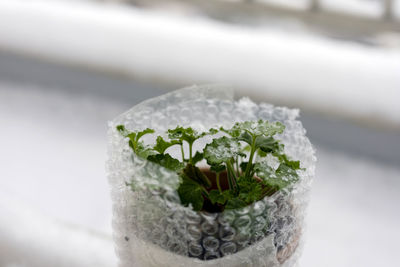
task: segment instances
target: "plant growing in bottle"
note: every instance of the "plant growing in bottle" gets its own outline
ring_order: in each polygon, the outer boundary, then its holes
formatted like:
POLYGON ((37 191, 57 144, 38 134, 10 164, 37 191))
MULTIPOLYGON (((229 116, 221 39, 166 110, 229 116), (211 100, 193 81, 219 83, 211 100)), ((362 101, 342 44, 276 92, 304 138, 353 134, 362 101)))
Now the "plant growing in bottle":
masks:
POLYGON ((314 151, 300 122, 295 119, 299 112, 283 108, 276 108, 270 105, 257 105, 247 99, 236 102, 223 90, 207 87, 195 87, 183 89, 143 103, 117 118, 110 126, 109 173, 114 205, 114 236, 121 266, 236 266, 263 266, 268 267, 291 266, 296 262, 302 235, 304 213, 308 193, 314 170, 315 160, 314 151))
MULTIPOLYGON (((285 126, 278 122, 272 123, 263 120, 255 121, 237 122, 231 129, 218 129, 212 128, 208 131, 200 133, 190 127, 185 128, 178 126, 167 131, 167 141, 161 136, 157 136, 155 145, 143 144, 140 138, 147 134, 155 134, 154 130, 148 128, 142 131, 131 132, 126 129, 124 125, 118 125, 117 130, 125 137, 129 139, 129 145, 137 155, 168 169, 177 172, 181 179, 178 192, 182 205, 190 206, 196 211, 221 212, 227 209, 236 209, 245 207, 288 186, 298 180, 297 172, 300 168, 300 162, 292 160, 284 153, 284 146, 273 136, 283 133, 285 126), (204 147, 203 151, 193 151, 193 144, 199 139, 207 135, 215 135, 223 132, 223 136, 217 137, 204 147), (167 151, 173 146, 180 146, 181 159, 173 158, 167 151), (205 159, 209 167, 200 169, 195 165, 205 159), (228 188, 223 188, 221 173, 224 173, 224 184, 228 184, 228 188), (189 154, 185 156, 184 146, 188 147, 189 154), (211 172, 215 173, 215 178, 206 176, 211 172), (266 160, 256 161, 256 157, 266 160), (213 189, 213 183, 218 189, 213 189), (275 166, 268 162, 273 162, 275 166)), ((134 190, 135 184, 128 184, 134 190)))

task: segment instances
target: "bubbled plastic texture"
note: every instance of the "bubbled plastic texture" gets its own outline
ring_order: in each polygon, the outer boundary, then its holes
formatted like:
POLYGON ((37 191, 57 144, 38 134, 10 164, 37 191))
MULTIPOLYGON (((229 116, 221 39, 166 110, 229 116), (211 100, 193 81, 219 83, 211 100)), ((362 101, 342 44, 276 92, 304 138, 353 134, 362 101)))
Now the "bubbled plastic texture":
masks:
MULTIPOLYGON (((109 158, 107 166, 113 201, 113 227, 115 244, 120 266, 146 267, 151 266, 191 266, 218 266, 235 267, 252 266, 257 267, 294 266, 299 255, 304 227, 303 221, 308 198, 308 194, 314 173, 316 159, 314 150, 300 121, 296 120, 300 111, 263 103, 258 105, 246 98, 234 102, 232 90, 219 86, 192 86, 148 100, 136 106, 109 123, 109 158), (155 129, 157 135, 163 135, 166 130, 178 126, 190 126, 201 131, 217 126, 231 127, 234 122, 260 119, 282 122, 286 127, 284 134, 277 136, 285 145, 285 152, 294 159, 300 160, 303 171, 299 171, 300 181, 293 186, 244 208, 236 210, 226 210, 221 213, 194 212, 191 207, 182 207, 176 191, 180 181, 177 174, 151 162, 139 158, 132 153, 127 140, 116 131, 115 126, 123 123, 129 130, 142 130, 148 127, 155 129), (135 191, 125 184, 131 182, 135 183, 135 191)), ((210 139, 206 138, 196 146, 201 149, 210 139)))

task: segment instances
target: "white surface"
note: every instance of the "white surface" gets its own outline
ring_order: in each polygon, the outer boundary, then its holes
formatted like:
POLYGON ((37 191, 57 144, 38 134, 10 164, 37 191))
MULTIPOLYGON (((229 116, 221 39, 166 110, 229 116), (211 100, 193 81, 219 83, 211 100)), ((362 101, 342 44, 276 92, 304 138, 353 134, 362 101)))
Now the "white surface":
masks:
POLYGON ((77 96, 61 93, 55 89, 41 90, 32 86, 28 87, 0 83, 0 122, 1 132, 0 145, 1 149, 0 156, 1 167, 0 192, 11 195, 32 206, 45 215, 50 215, 57 219, 89 227, 104 232, 111 232, 111 204, 107 182, 105 178, 106 142, 106 122, 108 116, 117 115, 122 110, 103 100, 89 97, 77 96))
POLYGON ((287 7, 299 9, 303 9, 304 10, 308 8, 309 4, 310 1, 308 0, 257 0, 254 2, 267 3, 274 4, 274 5, 287 7))
MULTIPOLYGON (((381 17, 383 13, 383 4, 382 4, 384 0, 326 0, 320 0, 320 4, 322 8, 339 11, 346 13, 350 13, 372 17, 377 18, 381 17)), ((394 2, 396 1, 398 0, 394 0, 394 2)))
MULTIPOLYGON (((5 267, 88 267, 107 267, 116 266, 117 261, 113 248, 113 244, 109 235, 100 234, 78 226, 63 223, 51 217, 44 216, 35 210, 32 206, 21 204, 18 199, 8 196, 1 191, 0 196, 0 266, 5 267)), ((51 206, 52 199, 47 199, 47 204, 42 206, 51 206)), ((80 210, 81 214, 86 212, 90 212, 90 210, 80 210)), ((76 214, 70 214, 72 218, 76 214)), ((43 186, 46 191, 49 189, 43 186)), ((30 180, 26 176, 25 180, 30 180)))
POLYGON ((316 171, 316 177, 312 193, 308 217, 308 234, 303 255, 300 261, 300 266, 309 267, 353 267, 357 266, 370 267, 382 266, 389 267, 398 267, 398 248, 400 218, 398 207, 400 200, 400 168, 365 159, 317 148, 317 156, 319 160, 316 171))
POLYGON ((0 48, 18 51, 60 61, 116 71, 139 77, 152 77, 177 81, 182 84, 189 84, 205 82, 225 82, 246 90, 246 94, 261 96, 265 99, 298 106, 312 110, 337 113, 341 115, 386 123, 398 128, 400 124, 400 106, 397 101, 400 97, 400 49, 389 50, 317 37, 309 33, 285 33, 275 29, 254 29, 197 18, 172 17, 167 14, 148 12, 116 5, 84 2, 76 2, 70 3, 55 1, 34 0, 30 1, 12 0, 0 0, 0 48))
MULTIPOLYGON (((109 194, 104 169, 106 120, 127 109, 125 106, 98 98, 67 94, 62 91, 0 83, 0 123, 1 127, 0 150, 1 171, 0 186, 0 266, 46 267, 51 266, 101 266, 98 262, 93 264, 94 256, 106 266, 114 266, 115 258, 110 240, 84 230, 91 229, 109 236, 111 219, 109 194), (78 226, 72 227, 64 222, 78 226)), ((308 237, 300 267, 352 267, 356 266, 371 267, 381 266, 398 267, 398 248, 400 217, 398 210, 400 199, 400 169, 372 161, 317 147, 317 173, 311 200, 308 219, 308 237)))

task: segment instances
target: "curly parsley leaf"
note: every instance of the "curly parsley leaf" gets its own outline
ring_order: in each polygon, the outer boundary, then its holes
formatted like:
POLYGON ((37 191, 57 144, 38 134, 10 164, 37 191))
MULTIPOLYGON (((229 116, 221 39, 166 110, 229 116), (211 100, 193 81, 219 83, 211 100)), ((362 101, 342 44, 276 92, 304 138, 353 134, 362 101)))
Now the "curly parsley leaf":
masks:
POLYGON ((147 146, 145 146, 142 142, 138 142, 135 149, 136 149, 136 152, 135 152, 138 156, 147 159, 150 155, 154 155, 157 153, 151 147, 147 146))
POLYGON ((239 122, 235 123, 233 127, 228 130, 221 128, 221 130, 229 134, 233 137, 237 138, 241 138, 248 143, 249 140, 245 133, 247 133, 252 136, 256 137, 257 136, 272 136, 279 133, 283 133, 285 127, 282 123, 278 122, 272 122, 261 120, 256 121, 251 121, 239 122))
POLYGON ((164 167, 173 171, 179 171, 183 169, 185 165, 178 160, 172 157, 168 154, 157 154, 155 155, 149 155, 147 158, 148 160, 158 164, 164 167))
POLYGON ((213 135, 219 132, 219 130, 214 128, 210 128, 207 134, 212 135, 213 135))
POLYGON ((239 155, 244 157, 244 155, 241 151, 240 144, 234 139, 224 136, 213 140, 212 143, 206 145, 204 152, 204 157, 209 165, 213 166, 214 165, 219 165, 225 162, 229 161, 233 158, 239 155))
POLYGON ((209 193, 209 198, 212 203, 213 204, 217 203, 221 204, 225 204, 226 200, 225 196, 220 192, 217 190, 211 190, 209 193))
POLYGON ((225 170, 226 170, 226 166, 222 164, 220 165, 211 165, 210 170, 216 173, 219 173, 225 170))
POLYGON ((240 189, 238 197, 245 202, 249 204, 262 198, 262 182, 253 178, 254 177, 248 178, 250 177, 243 177, 237 181, 240 189))
POLYGON ((255 153, 259 150, 266 153, 275 152, 279 150, 280 148, 278 141, 274 140, 272 136, 279 133, 283 133, 285 127, 282 123, 278 122, 272 123, 262 120, 257 121, 251 121, 239 122, 235 123, 231 129, 227 130, 221 127, 221 131, 223 131, 231 135, 233 139, 246 142, 251 147, 249 155, 249 159, 248 163, 244 172, 246 177, 252 176, 253 170, 253 161, 255 153))
POLYGON ((204 159, 204 157, 203 153, 197 151, 193 157, 192 160, 192 164, 194 165, 204 159))
POLYGON ((279 165, 278 169, 274 170, 264 162, 260 162, 255 164, 254 168, 257 176, 263 179, 265 185, 276 188, 279 190, 286 187, 291 184, 298 181, 299 177, 295 169, 283 163, 279 165))
POLYGON ((145 158, 149 155, 153 153, 149 147, 144 145, 140 140, 140 138, 147 134, 155 133, 153 129, 147 128, 142 131, 131 132, 126 129, 124 125, 119 125, 115 127, 120 133, 123 136, 129 138, 129 145, 137 155, 138 155, 145 158))
POLYGON ((137 132, 136 139, 137 143, 141 137, 147 134, 151 134, 155 132, 153 129, 147 128, 142 131, 137 132))
POLYGON ((268 165, 267 163, 263 162, 258 162, 254 164, 254 170, 257 176, 258 177, 263 179, 264 180, 274 176, 275 174, 275 170, 269 166, 268 165))
POLYGON ((197 131, 190 127, 186 128, 178 126, 174 129, 170 130, 167 131, 169 139, 176 140, 185 141, 189 143, 189 144, 193 144, 195 140, 196 140, 206 135, 206 133, 198 133, 197 131))
POLYGON ((279 142, 273 138, 272 137, 258 136, 257 138, 256 136, 255 144, 256 148, 258 148, 262 151, 266 153, 269 153, 277 151, 280 149, 279 142))
POLYGON ((280 153, 274 153, 273 155, 279 159, 279 161, 283 163, 287 166, 294 170, 298 170, 301 169, 300 166, 300 161, 294 161, 290 160, 286 154, 280 153))
POLYGON ((156 144, 153 148, 153 149, 161 154, 164 154, 165 150, 174 145, 181 144, 181 142, 177 140, 166 141, 160 136, 158 136, 156 140, 156 144))
POLYGON ((286 163, 281 163, 275 173, 279 176, 283 178, 284 180, 288 180, 289 182, 293 182, 297 181, 299 177, 295 169, 291 166, 284 164, 286 163))
POLYGON ((208 197, 212 203, 213 204, 218 203, 223 205, 224 204, 231 199, 233 199, 235 196, 234 192, 231 190, 226 190, 221 192, 217 190, 211 190, 208 197))
POLYGON ((125 126, 123 125, 117 125, 116 128, 120 133, 121 135, 126 136, 128 133, 128 131, 127 131, 125 126))
POLYGON ((183 170, 184 175, 197 183, 206 187, 207 188, 211 186, 211 183, 207 176, 197 167, 189 163, 188 163, 184 169, 183 170))

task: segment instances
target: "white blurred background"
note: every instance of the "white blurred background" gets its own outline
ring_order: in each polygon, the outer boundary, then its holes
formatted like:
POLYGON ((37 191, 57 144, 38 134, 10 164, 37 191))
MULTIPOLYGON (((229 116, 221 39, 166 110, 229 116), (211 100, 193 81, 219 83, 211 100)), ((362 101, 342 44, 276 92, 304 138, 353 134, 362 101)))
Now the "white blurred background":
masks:
POLYGON ((0 266, 117 266, 111 238, 111 205, 105 171, 107 121, 141 101, 187 85, 214 82, 230 84, 236 89, 238 96, 249 95, 253 100, 300 108, 302 121, 317 151, 318 165, 308 216, 307 240, 299 267, 398 266, 400 216, 398 210, 400 199, 400 0, 246 0, 133 0, 129 1, 61 0, 0 0, 0 266))

